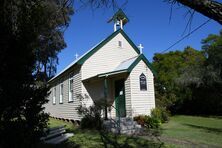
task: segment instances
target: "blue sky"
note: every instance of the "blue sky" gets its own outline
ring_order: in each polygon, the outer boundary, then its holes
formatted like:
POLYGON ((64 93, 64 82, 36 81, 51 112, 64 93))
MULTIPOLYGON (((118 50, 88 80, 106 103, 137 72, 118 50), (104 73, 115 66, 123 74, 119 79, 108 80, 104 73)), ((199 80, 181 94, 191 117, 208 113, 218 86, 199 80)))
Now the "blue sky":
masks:
MULTIPOLYGON (((176 5, 173 8, 172 18, 169 24, 170 10, 170 5, 162 0, 132 0, 122 7, 123 10, 126 14, 130 20, 130 22, 124 26, 124 30, 137 46, 141 43, 144 47, 143 51, 146 57, 150 60, 152 60, 153 55, 164 50, 181 38, 187 23, 189 17, 184 17, 187 10, 176 5)), ((88 7, 81 7, 81 5, 77 0, 74 5, 75 10, 79 10, 72 16, 70 25, 67 29, 65 33, 65 40, 67 44, 67 48, 61 51, 58 56, 59 58, 59 64, 57 67, 57 72, 61 71, 64 68, 72 62, 75 58, 75 54, 78 53, 80 56, 90 49, 93 46, 109 35, 113 32, 113 23, 108 24, 107 21, 117 10, 113 10, 112 8, 102 8, 94 10, 88 7)), ((204 26, 189 37, 184 40, 169 50, 170 51, 177 50, 181 50, 185 47, 189 45, 196 49, 201 49, 201 39, 206 38, 210 34, 218 34, 222 27, 220 24, 212 20, 204 26)), ((204 22, 208 20, 208 18, 196 12, 193 19, 192 23, 191 30, 195 28, 204 22)), ((123 4, 124 0, 118 2, 120 7, 123 4)))

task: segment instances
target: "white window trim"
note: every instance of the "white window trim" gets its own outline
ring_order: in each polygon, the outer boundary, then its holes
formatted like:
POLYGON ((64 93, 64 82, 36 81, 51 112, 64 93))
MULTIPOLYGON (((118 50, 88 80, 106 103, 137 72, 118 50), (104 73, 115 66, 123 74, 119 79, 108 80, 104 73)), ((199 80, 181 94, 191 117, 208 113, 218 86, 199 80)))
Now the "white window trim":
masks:
POLYGON ((53 104, 56 104, 56 85, 53 89, 53 104))
POLYGON ((68 90, 69 94, 68 102, 73 102, 75 100, 73 99, 74 93, 74 89, 72 94, 71 95, 70 86, 70 81, 73 80, 73 84, 74 86, 74 81, 73 77, 70 77, 69 80, 68 84, 69 83, 68 87, 69 86, 68 90))
POLYGON ((63 98, 64 90, 64 86, 62 82, 60 85, 60 97, 59 102, 60 104, 63 103, 63 98), (62 88, 63 86, 63 90, 62 88))

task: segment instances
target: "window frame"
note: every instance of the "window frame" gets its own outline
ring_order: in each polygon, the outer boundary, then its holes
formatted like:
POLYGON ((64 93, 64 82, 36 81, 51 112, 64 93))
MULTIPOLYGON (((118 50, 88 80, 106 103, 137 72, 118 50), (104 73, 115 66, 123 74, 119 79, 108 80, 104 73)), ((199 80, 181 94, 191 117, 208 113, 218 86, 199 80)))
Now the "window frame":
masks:
POLYGON ((123 45, 122 41, 119 40, 118 43, 118 47, 121 48, 123 47, 123 45))
POLYGON ((64 88, 64 87, 63 83, 60 83, 60 92, 59 103, 62 104, 63 102, 64 88))
POLYGON ((70 83, 72 80, 72 84, 73 86, 74 85, 74 81, 73 76, 70 75, 68 83, 69 83, 68 88, 69 86, 68 91, 68 103, 75 101, 74 100, 74 88, 72 85, 72 92, 71 91, 71 87, 70 83))
POLYGON ((141 73, 139 77, 139 78, 140 91, 147 91, 147 79, 145 74, 143 73, 141 73), (141 85, 141 77, 143 77, 146 79, 142 80, 146 83, 141 85), (142 87, 143 85, 144 87, 145 88, 142 87))
POLYGON ((55 105, 56 103, 56 85, 53 89, 53 97, 52 104, 55 105))

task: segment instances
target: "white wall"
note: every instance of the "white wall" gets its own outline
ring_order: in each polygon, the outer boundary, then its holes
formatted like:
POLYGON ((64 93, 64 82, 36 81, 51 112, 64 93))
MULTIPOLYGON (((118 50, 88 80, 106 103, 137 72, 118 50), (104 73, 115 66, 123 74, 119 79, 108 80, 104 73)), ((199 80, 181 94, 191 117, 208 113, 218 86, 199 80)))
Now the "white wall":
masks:
MULTIPOLYGON (((123 37, 121 33, 117 35, 111 40, 96 52, 88 59, 84 63, 81 68, 82 76, 82 80, 95 76, 99 74, 112 71, 123 61, 133 57, 137 56, 138 54, 132 47, 124 37, 123 37), (122 41, 122 47, 118 47, 118 41, 122 41)), ((100 90, 100 91, 96 91, 93 93, 99 93, 92 96, 99 96, 101 95, 101 90, 103 93, 103 84, 100 85, 102 86, 97 85, 93 86, 100 90)), ((82 84, 82 94, 86 94, 90 97, 92 97, 88 91, 92 92, 82 84)), ((88 106, 92 105, 93 101, 88 99, 87 103, 87 107, 88 106)))
POLYGON ((138 114, 150 115, 150 112, 152 108, 155 108, 155 104, 154 87, 154 79, 153 75, 151 71, 142 60, 134 67, 130 74, 130 79, 131 95, 131 99, 133 116, 140 115, 138 114), (141 91, 140 88, 140 83, 139 78, 142 73, 144 73, 146 77, 147 83, 147 91, 141 91))
POLYGON ((127 59, 134 57, 138 55, 136 52, 122 35, 120 32, 118 35, 117 35, 105 45, 95 53, 87 60, 85 62, 82 66, 82 78, 83 80, 101 73, 109 72, 113 70, 122 62, 127 59), (118 47, 118 41, 122 41, 122 48, 118 47))
POLYGON ((67 119, 79 120, 80 118, 80 117, 77 112, 76 107, 80 106, 79 105, 79 100, 77 97, 77 95, 81 93, 81 74, 79 70, 80 69, 73 69, 73 67, 70 71, 74 72, 73 80, 74 80, 73 86, 74 92, 74 101, 72 102, 68 102, 69 88, 69 76, 70 72, 69 71, 62 75, 61 78, 58 78, 54 81, 50 90, 51 92, 50 96, 48 97, 49 101, 48 103, 43 106, 47 107, 45 108, 45 112, 50 113, 50 116, 67 119), (63 97, 63 102, 61 105, 59 102, 60 92, 60 88, 59 88, 61 83, 63 83, 63 90, 64 88, 63 97), (53 104, 53 95, 54 87, 56 87, 56 104, 53 104))

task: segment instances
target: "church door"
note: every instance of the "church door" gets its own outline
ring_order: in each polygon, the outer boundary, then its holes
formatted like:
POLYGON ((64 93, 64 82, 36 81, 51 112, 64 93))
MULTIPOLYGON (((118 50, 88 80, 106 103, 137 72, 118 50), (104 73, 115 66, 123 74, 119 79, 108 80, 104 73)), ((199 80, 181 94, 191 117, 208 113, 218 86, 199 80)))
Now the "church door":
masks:
POLYGON ((125 97, 124 82, 123 78, 122 80, 115 81, 115 99, 116 115, 118 117, 126 117, 126 112, 125 97))

